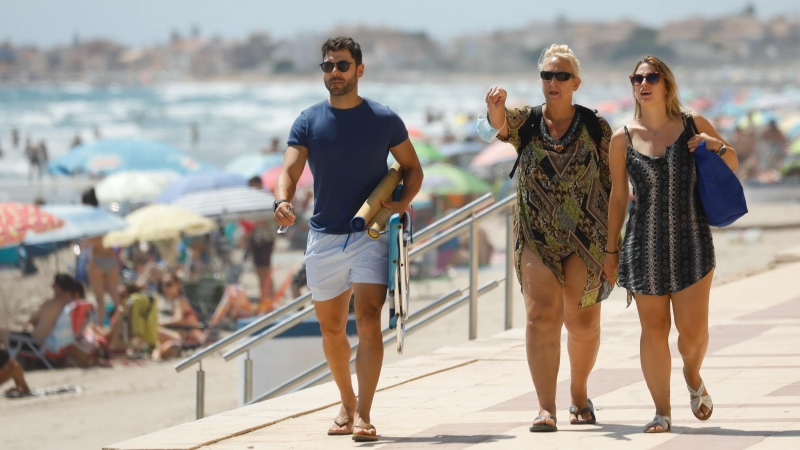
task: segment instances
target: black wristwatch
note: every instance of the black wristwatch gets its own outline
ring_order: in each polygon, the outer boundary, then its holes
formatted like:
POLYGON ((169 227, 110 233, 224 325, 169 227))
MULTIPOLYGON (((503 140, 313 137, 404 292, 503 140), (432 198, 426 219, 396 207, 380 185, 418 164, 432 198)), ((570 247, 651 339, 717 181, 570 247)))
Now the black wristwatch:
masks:
POLYGON ((278 207, 281 203, 287 202, 288 203, 290 201, 286 200, 275 200, 273 203, 273 211, 276 211, 278 207))
POLYGON ((726 144, 725 146, 724 142, 719 150, 714 152, 715 153, 719 156, 721 157, 726 153, 727 149, 726 144))

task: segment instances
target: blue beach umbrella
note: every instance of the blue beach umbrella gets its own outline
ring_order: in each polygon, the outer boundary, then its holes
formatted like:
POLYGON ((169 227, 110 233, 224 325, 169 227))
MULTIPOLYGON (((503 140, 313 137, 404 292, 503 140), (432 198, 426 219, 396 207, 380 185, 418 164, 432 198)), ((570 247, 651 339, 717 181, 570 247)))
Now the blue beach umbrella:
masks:
POLYGON ((463 141, 459 142, 454 142, 441 146, 439 150, 442 155, 448 157, 458 155, 466 155, 479 153, 486 148, 487 144, 479 141, 463 141))
POLYGON ((282 153, 276 153, 264 154, 254 153, 252 154, 246 154, 238 156, 225 166, 224 170, 229 173, 236 174, 246 179, 259 175, 265 171, 283 164, 284 156, 282 153))
POLYGON ((186 194, 217 189, 221 188, 239 186, 243 187, 247 185, 247 180, 241 176, 236 174, 213 170, 194 174, 184 175, 165 188, 156 198, 156 202, 161 203, 171 203, 180 197, 186 194))
POLYGON ((129 226, 124 219, 110 212, 95 207, 83 205, 44 205, 41 209, 64 221, 64 225, 57 229, 41 233, 28 232, 22 242, 27 245, 62 242, 103 235, 109 232, 125 229, 129 226))
POLYGON ((122 171, 136 170, 143 171, 160 171, 169 170, 182 174, 198 172, 212 168, 198 161, 184 152, 167 144, 151 141, 135 139, 104 139, 77 147, 66 154, 49 163, 49 169, 53 174, 68 175, 82 173, 97 175, 106 175, 122 171))

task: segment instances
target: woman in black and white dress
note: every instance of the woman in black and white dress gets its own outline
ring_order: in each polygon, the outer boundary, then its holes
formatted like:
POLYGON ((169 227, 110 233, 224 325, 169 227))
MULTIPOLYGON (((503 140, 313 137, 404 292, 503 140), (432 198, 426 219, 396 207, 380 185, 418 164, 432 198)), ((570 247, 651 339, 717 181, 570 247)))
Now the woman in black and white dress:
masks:
POLYGON ((714 248, 710 228, 699 198, 694 150, 704 140, 709 150, 718 154, 733 171, 738 165, 735 151, 702 115, 683 111, 674 76, 668 66, 657 57, 647 56, 637 64, 631 78, 635 103, 635 120, 613 134, 610 145, 610 167, 612 186, 609 207, 609 229, 605 263, 606 276, 613 280, 619 268, 619 285, 628 290, 628 304, 635 297, 642 329, 640 355, 643 373, 656 407, 656 418, 645 426, 645 432, 665 432, 671 429, 670 385, 671 358, 668 341, 671 324, 670 304, 674 311, 675 323, 679 333, 678 347, 684 363, 684 374, 690 393, 692 411, 699 420, 708 420, 713 410, 713 404, 700 376, 700 370, 708 344, 708 313, 710 288, 715 266, 714 248), (617 248, 617 239, 621 230, 628 201, 628 182, 629 178, 635 195, 622 249, 617 248), (693 122, 699 133, 695 135, 693 122))

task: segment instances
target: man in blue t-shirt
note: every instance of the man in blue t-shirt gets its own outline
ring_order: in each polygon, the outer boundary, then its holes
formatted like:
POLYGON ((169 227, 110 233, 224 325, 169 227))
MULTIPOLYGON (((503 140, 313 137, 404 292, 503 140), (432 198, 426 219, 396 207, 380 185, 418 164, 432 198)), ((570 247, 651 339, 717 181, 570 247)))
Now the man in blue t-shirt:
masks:
POLYGON ((329 435, 352 435, 355 441, 374 441, 378 439, 376 430, 370 423, 370 411, 381 369, 383 354, 380 314, 386 295, 388 276, 388 236, 373 240, 363 232, 353 233, 350 228, 350 221, 388 171, 387 160, 390 151, 403 170, 403 191, 399 201, 381 203, 396 213, 404 212, 421 187, 423 176, 422 169, 401 118, 387 107, 358 95, 358 80, 365 73, 360 46, 350 37, 329 38, 322 46, 322 71, 329 98, 303 111, 292 126, 282 170, 275 187, 275 222, 282 226, 292 225, 296 219, 290 204, 307 160, 313 173, 315 201, 305 257, 307 280, 320 324, 326 358, 341 395, 342 408, 328 431, 329 435), (350 346, 345 332, 351 291, 354 295, 359 342, 356 364, 359 391, 356 397, 352 386, 349 366, 350 346))

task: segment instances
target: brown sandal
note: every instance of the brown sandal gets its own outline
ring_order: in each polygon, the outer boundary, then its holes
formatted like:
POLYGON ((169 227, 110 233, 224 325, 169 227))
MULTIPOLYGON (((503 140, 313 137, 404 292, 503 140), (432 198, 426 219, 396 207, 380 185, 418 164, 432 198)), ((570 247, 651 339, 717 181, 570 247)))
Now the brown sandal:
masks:
POLYGON ((338 428, 346 427, 350 424, 350 427, 345 429, 345 431, 337 431, 333 427, 329 428, 327 434, 330 436, 334 436, 349 435, 353 434, 352 427, 353 429, 353 418, 347 417, 337 416, 334 420, 334 425, 338 428))
POLYGON ((373 442, 379 440, 375 427, 370 424, 366 424, 362 426, 354 426, 354 428, 358 428, 363 431, 354 431, 352 439, 357 442, 373 442), (368 430, 375 430, 375 434, 371 434, 366 432, 368 430))

